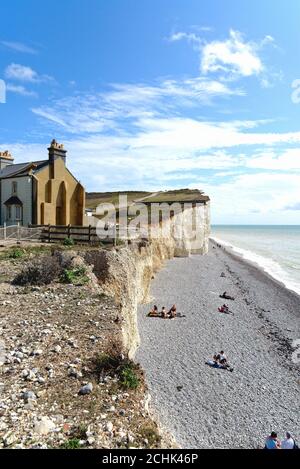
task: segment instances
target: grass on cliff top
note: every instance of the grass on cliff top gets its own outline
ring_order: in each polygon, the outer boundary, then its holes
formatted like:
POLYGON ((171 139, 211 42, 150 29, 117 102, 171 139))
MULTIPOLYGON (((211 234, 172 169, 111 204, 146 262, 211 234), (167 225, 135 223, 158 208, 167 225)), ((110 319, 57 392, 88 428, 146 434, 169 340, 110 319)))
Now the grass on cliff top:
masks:
POLYGON ((51 252, 51 246, 47 245, 41 246, 40 245, 23 247, 22 245, 14 245, 2 250, 0 253, 0 260, 25 260, 31 257, 34 257, 39 255, 48 254, 51 252))
POLYGON ((137 200, 145 198, 145 202, 159 203, 166 202, 189 202, 197 200, 206 201, 210 199, 201 190, 195 189, 185 189, 163 191, 156 193, 138 191, 128 192, 116 192, 94 193, 86 193, 86 207, 92 209, 96 209, 97 206, 102 203, 111 203, 118 207, 119 195, 127 195, 128 201, 130 203, 137 200))
POLYGON ((111 203, 118 206, 119 199, 119 195, 127 195, 128 202, 132 202, 134 200, 145 197, 148 195, 151 195, 151 192, 141 191, 120 191, 116 192, 103 192, 105 193, 98 192, 86 193, 86 208, 95 209, 99 204, 106 203, 111 203))

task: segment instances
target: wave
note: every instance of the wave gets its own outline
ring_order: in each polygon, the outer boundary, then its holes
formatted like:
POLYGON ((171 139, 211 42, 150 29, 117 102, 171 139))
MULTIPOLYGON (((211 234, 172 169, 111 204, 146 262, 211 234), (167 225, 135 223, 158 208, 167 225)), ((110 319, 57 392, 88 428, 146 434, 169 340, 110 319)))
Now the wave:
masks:
POLYGON ((231 250, 240 257, 252 263, 254 263, 261 269, 276 280, 284 284, 285 287, 295 292, 300 295, 300 287, 299 283, 293 281, 288 273, 277 262, 272 259, 268 258, 249 250, 237 247, 233 245, 227 241, 221 239, 213 236, 209 239, 211 239, 225 248, 229 248, 231 250))

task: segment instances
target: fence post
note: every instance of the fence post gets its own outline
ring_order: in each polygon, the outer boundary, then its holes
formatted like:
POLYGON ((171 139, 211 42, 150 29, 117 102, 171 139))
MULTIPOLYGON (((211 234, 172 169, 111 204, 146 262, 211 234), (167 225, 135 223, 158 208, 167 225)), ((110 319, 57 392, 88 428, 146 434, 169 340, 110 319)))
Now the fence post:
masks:
POLYGON ((115 223, 114 228, 114 247, 118 246, 117 245, 117 228, 115 223))
POLYGON ((17 222, 17 240, 20 241, 20 222, 17 222))
POLYGON ((51 226, 52 225, 48 224, 48 241, 50 244, 51 240, 51 226))
POLYGON ((88 230, 88 241, 90 245, 91 242, 91 225, 89 225, 88 230))
POLYGON ((67 237, 70 238, 71 226, 72 225, 68 224, 67 229, 67 237))
POLYGON ((3 232, 4 236, 4 240, 6 240, 6 222, 4 222, 4 228, 3 232))

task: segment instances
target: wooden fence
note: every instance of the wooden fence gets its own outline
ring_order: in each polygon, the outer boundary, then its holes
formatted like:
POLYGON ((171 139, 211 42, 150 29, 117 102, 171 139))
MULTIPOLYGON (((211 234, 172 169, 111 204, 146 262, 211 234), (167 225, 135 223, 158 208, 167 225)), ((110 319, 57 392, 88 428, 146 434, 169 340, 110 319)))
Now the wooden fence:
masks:
POLYGON ((72 239, 76 242, 81 243, 97 244, 101 242, 107 244, 116 244, 116 236, 112 237, 101 238, 101 239, 97 236, 96 227, 90 225, 88 226, 64 225, 29 225, 29 228, 35 229, 38 228, 40 229, 40 240, 48 243, 54 242, 63 241, 67 238, 72 239))

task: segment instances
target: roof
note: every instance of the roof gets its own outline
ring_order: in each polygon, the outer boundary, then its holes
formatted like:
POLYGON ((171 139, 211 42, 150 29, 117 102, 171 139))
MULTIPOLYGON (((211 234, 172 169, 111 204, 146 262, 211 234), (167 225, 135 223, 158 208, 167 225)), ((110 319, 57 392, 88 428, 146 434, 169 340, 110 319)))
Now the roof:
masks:
POLYGON ((37 171, 48 164, 49 160, 45 160, 32 162, 28 162, 16 164, 12 164, 8 165, 0 171, 0 179, 13 177, 14 176, 25 176, 29 174, 32 169, 33 164, 35 167, 33 171, 33 173, 37 171))
POLYGON ((8 200, 3 203, 6 205, 23 205, 22 201, 16 196, 11 196, 8 200))

